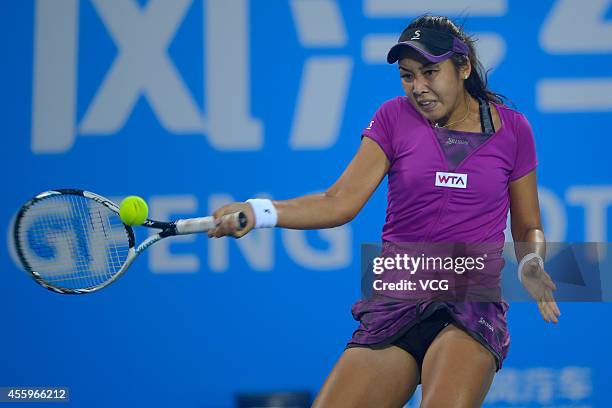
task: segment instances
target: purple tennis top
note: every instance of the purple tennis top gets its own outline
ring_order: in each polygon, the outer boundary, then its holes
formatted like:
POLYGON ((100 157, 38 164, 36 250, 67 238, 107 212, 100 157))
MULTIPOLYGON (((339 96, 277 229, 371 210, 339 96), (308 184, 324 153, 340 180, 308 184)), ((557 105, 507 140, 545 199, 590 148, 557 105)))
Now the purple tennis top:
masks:
MULTIPOLYGON (((510 200, 509 183, 527 174, 537 166, 534 138, 531 127, 524 115, 503 105, 493 103, 501 118, 501 126, 492 134, 463 132, 434 128, 413 106, 406 96, 393 98, 381 105, 362 135, 374 140, 381 148, 390 162, 388 174, 388 203, 385 222, 382 233, 382 241, 391 243, 442 242, 484 243, 493 244, 502 250, 510 200)), ((422 303, 388 302, 369 299, 356 302, 352 309, 354 318, 360 322, 348 346, 384 346, 391 343, 420 319, 443 307, 450 311, 456 323, 491 351, 496 358, 499 370, 508 350, 509 339, 506 320, 507 302, 446 302, 426 301, 422 303)))

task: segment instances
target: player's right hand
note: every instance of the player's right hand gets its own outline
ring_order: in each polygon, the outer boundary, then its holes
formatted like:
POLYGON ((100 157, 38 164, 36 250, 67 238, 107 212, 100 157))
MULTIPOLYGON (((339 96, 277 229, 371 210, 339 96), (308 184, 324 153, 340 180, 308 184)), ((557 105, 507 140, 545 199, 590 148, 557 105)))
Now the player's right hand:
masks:
POLYGON ((213 216, 215 220, 216 228, 208 231, 208 237, 213 237, 217 238, 225 236, 232 236, 236 238, 239 238, 245 235, 252 230, 255 224, 255 216, 252 208, 250 204, 245 202, 236 202, 221 207, 215 211, 214 210, 213 216), (232 214, 236 212, 243 212, 247 218, 247 224, 244 228, 239 230, 237 224, 228 217, 222 217, 225 215, 232 214))
POLYGON ((552 292, 556 290, 556 286, 549 275, 538 263, 536 259, 527 262, 522 272, 522 279, 523 285, 532 297, 537 303, 540 313, 546 322, 558 323, 558 319, 560 315, 560 311, 552 292))

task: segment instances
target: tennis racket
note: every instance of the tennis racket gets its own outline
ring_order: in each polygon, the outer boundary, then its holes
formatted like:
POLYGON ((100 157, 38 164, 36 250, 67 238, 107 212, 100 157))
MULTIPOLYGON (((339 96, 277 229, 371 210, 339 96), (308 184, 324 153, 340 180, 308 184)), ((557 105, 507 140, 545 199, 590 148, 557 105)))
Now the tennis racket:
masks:
MULTIPOLYGON (((86 294, 102 289, 118 279, 144 250, 162 239, 172 236, 206 232, 216 226, 212 216, 163 222, 147 219, 142 226, 161 230, 136 246, 133 228, 121 222, 118 205, 99 195, 87 191, 71 189, 59 189, 41 193, 24 204, 16 216, 13 232, 14 243, 17 255, 24 269, 43 287, 61 294, 86 294)), ((232 219, 239 231, 247 225, 247 217, 243 212, 223 216, 232 219)))

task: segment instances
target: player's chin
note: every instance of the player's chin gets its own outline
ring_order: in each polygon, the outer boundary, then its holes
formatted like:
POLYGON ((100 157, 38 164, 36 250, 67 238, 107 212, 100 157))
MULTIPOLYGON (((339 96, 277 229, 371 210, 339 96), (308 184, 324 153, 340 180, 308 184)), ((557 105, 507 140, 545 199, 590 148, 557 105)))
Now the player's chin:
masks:
POLYGON ((445 115, 434 112, 432 112, 420 111, 424 118, 428 121, 432 123, 434 123, 438 122, 443 119, 445 115))

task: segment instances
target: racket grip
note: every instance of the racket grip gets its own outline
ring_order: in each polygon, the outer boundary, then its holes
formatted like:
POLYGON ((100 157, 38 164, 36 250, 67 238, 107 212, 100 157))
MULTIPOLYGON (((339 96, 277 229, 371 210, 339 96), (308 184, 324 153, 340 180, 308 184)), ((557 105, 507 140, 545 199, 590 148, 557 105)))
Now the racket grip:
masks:
MULTIPOLYGON (((202 217, 186 219, 180 219, 175 222, 176 231, 176 235, 182 235, 207 232, 215 227, 214 219, 211 215, 206 217, 202 217)), ((232 214, 224 215, 223 218, 232 218, 237 225, 237 229, 240 230, 244 228, 247 222, 245 214, 241 212, 237 212, 232 214)))

